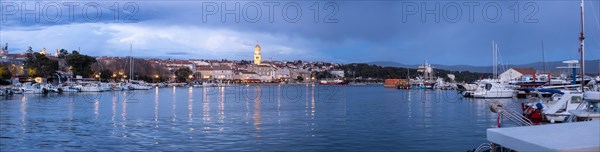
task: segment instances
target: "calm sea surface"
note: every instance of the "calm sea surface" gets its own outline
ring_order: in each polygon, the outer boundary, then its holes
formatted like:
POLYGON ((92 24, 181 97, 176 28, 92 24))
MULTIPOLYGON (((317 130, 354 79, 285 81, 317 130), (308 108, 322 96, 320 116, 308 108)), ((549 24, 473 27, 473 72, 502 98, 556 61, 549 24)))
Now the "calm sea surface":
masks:
MULTIPOLYGON (((0 99, 0 151, 97 150, 116 151, 163 150, 167 151, 184 150, 204 151, 208 150, 281 151, 395 151, 403 150, 414 151, 464 151, 475 148, 480 144, 486 141, 485 130, 496 126, 496 114, 489 111, 486 100, 466 99, 459 96, 456 91, 408 90, 385 89, 382 85, 353 86, 269 85, 261 86, 241 86, 202 88, 158 88, 145 91, 132 91, 89 93, 70 93, 45 95, 16 95, 12 97, 0 99)), ((517 106, 511 99, 502 100, 510 106, 517 106)))

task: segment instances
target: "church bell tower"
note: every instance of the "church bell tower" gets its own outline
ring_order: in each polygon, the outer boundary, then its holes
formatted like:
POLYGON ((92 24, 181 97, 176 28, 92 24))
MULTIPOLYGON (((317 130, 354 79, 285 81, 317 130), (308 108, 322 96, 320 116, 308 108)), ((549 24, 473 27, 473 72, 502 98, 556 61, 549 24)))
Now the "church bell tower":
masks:
POLYGON ((254 64, 259 65, 261 64, 261 48, 259 44, 257 43, 254 49, 254 64))

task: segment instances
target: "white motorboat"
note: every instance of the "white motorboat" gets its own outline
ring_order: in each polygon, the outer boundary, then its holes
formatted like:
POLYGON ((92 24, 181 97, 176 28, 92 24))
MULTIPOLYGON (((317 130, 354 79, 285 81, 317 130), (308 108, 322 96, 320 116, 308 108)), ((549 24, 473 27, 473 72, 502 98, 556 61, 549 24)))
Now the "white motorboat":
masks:
POLYGON ((208 82, 204 82, 204 84, 203 82, 201 86, 206 87, 218 87, 219 85, 219 83, 208 82))
POLYGON ((65 82, 67 83, 64 83, 59 86, 62 91, 65 92, 79 92, 81 91, 77 84, 75 83, 69 82, 65 82))
POLYGON ((23 84, 21 88, 23 91, 23 93, 32 94, 45 94, 49 92, 50 91, 48 87, 47 89, 47 85, 38 83, 26 82, 28 83, 23 84))
POLYGON ((484 79, 477 82, 478 86, 476 90, 472 92, 472 96, 476 98, 510 98, 514 96, 515 92, 514 88, 510 84, 501 82, 498 78, 498 67, 497 69, 498 64, 498 60, 499 52, 498 45, 493 40, 492 44, 493 48, 493 79, 484 79))
POLYGON ((78 82, 79 85, 76 86, 83 92, 99 92, 103 91, 103 90, 100 83, 92 82, 78 82))
POLYGON ((595 84, 591 84, 591 85, 588 90, 585 91, 584 95, 584 99, 590 101, 596 102, 600 102, 600 76, 599 76, 592 82, 595 84))
POLYGON ((13 94, 10 88, 0 88, 0 96, 9 96, 13 94))
POLYGON ((482 82, 481 84, 480 82, 478 88, 474 91, 472 92, 472 96, 476 98, 509 98, 513 97, 514 93, 515 92, 513 88, 506 84, 495 82, 482 82))
POLYGON ((6 88, 4 89, 6 89, 12 93, 13 94, 23 94, 24 90, 23 92, 22 85, 19 83, 16 84, 11 86, 10 86, 6 88))
POLYGON ((566 92, 562 95, 558 94, 554 96, 552 101, 542 102, 543 107, 542 112, 547 120, 551 122, 564 122, 568 116, 573 115, 569 111, 575 110, 579 110, 584 108, 587 106, 587 102, 584 102, 583 98, 583 94, 580 92, 566 92))
POLYGON ((148 90, 152 88, 152 87, 148 85, 143 81, 131 80, 127 86, 129 90, 148 90))
POLYGON ((600 91, 586 91, 583 96, 584 99, 586 100, 600 102, 600 91))
POLYGON ((13 94, 23 94, 24 90, 19 87, 11 87, 10 89, 13 94))
POLYGON ((128 88, 125 83, 109 83, 110 90, 117 91, 127 90, 128 88))
POLYGON ((107 83, 99 82, 101 90, 104 91, 111 91, 112 89, 112 85, 109 83, 107 83))

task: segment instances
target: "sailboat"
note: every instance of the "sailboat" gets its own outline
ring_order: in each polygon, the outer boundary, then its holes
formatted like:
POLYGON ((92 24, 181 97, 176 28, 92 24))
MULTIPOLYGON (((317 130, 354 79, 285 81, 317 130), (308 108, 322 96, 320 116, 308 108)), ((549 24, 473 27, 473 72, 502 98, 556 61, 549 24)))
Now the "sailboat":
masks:
POLYGON ((421 77, 417 77, 417 79, 411 80, 409 82, 411 86, 411 89, 433 89, 433 88, 436 83, 435 79, 434 81, 433 71, 433 67, 425 61, 423 65, 418 66, 417 71, 421 73, 422 74, 421 77))
POLYGON ((132 44, 130 44, 130 77, 128 85, 127 83, 127 88, 130 90, 148 90, 152 88, 152 87, 145 82, 141 80, 132 80, 131 78, 133 77, 134 61, 132 55, 132 44))
POLYGON ((472 92, 468 92, 470 97, 471 96, 477 98, 509 98, 513 97, 515 91, 513 87, 506 83, 500 82, 496 75, 498 75, 497 68, 498 63, 497 62, 498 51, 498 47, 496 43, 494 41, 492 42, 493 46, 493 74, 494 78, 492 79, 484 79, 477 82, 478 86, 476 90, 472 92))
POLYGON ((600 87, 597 80, 595 83, 596 83, 593 87, 586 91, 584 87, 585 83, 585 53, 584 46, 585 42, 584 31, 584 5, 583 0, 581 2, 581 30, 579 40, 580 38, 580 45, 581 65, 581 84, 581 90, 583 93, 584 100, 589 101, 589 103, 593 103, 594 105, 593 109, 596 113, 600 112, 599 103, 600 105, 600 87))

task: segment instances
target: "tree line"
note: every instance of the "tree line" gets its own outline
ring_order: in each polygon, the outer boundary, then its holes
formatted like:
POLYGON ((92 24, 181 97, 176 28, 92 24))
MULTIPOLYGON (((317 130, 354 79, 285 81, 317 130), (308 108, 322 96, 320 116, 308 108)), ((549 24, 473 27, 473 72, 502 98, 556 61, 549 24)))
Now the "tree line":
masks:
MULTIPOLYGON (((343 65, 337 68, 344 70, 345 77, 350 78, 360 78, 367 79, 365 78, 380 79, 402 79, 419 77, 421 73, 418 72, 417 69, 411 68, 389 67, 384 67, 376 65, 372 65, 359 63, 355 63, 351 64, 347 64, 343 65)), ((487 73, 480 73, 465 71, 454 71, 439 69, 434 69, 434 76, 443 78, 447 81, 449 81, 448 74, 452 74, 456 76, 455 81, 458 82, 472 82, 478 80, 482 78, 488 78, 493 74, 487 73)))
POLYGON ((66 49, 61 49, 57 59, 52 59, 44 54, 36 52, 27 54, 24 67, 26 69, 25 76, 32 77, 51 77, 59 70, 67 70, 65 69, 60 69, 59 63, 64 61, 68 70, 72 71, 73 75, 80 75, 84 77, 90 77, 95 72, 91 70, 90 66, 96 62, 97 62, 95 58, 90 56, 81 54, 75 50, 70 53, 66 49))

